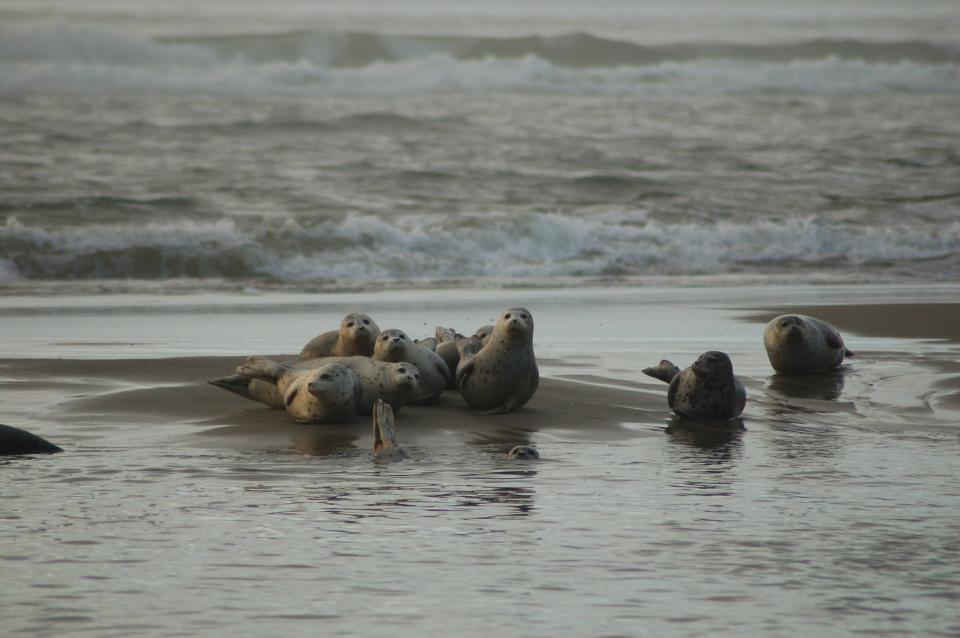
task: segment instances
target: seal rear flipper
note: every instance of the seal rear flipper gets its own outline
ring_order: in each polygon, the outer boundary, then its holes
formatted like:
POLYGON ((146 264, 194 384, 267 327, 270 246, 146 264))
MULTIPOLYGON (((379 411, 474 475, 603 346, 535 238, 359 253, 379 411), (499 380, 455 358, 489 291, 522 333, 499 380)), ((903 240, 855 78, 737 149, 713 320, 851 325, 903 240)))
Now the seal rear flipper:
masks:
POLYGON ((669 384, 681 372, 678 367, 668 360, 661 360, 658 366, 654 367, 649 367, 642 370, 643 374, 657 379, 669 384))
POLYGON ((250 377, 239 374, 235 374, 230 376, 208 381, 208 383, 239 395, 245 398, 252 399, 249 389, 250 377))
POLYGON ((241 375, 253 378, 274 381, 292 369, 289 365, 280 363, 266 357, 258 356, 250 356, 244 363, 237 367, 236 372, 241 375))

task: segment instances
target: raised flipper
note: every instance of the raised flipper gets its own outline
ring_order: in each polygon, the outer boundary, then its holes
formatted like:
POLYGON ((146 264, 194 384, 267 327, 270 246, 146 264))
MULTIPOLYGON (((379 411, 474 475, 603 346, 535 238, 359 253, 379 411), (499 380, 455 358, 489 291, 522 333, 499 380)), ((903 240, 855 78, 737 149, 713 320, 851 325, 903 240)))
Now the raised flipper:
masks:
POLYGON ((669 384, 681 371, 678 367, 668 360, 661 360, 657 367, 649 367, 642 370, 643 374, 660 380, 669 384))
POLYGON ((236 369, 237 373, 251 378, 269 380, 276 380, 292 369, 289 365, 282 364, 266 357, 256 356, 251 356, 242 364, 236 369))

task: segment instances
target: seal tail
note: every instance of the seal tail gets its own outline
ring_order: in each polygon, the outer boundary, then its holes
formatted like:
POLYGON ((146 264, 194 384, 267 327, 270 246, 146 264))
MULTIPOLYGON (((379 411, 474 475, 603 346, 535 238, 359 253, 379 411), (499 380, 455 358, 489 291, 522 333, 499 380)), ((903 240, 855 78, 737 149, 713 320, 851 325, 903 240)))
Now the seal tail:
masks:
POLYGON ((654 367, 649 367, 642 370, 643 374, 660 380, 669 384, 681 372, 678 367, 668 360, 661 360, 658 366, 654 367))
POLYGON ((249 389, 250 377, 239 374, 229 376, 208 381, 208 383, 215 386, 237 394, 245 398, 252 399, 249 389))

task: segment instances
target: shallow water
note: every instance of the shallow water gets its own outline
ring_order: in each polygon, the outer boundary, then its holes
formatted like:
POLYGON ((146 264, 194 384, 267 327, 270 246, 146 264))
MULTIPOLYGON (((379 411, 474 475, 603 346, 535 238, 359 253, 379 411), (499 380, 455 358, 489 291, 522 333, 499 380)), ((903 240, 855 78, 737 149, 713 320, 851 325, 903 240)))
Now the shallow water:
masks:
MULTIPOLYGON (((455 634, 460 635, 785 635, 957 635, 960 442, 957 437, 957 344, 845 335, 858 355, 840 375, 788 383, 771 376, 759 344, 759 324, 735 320, 744 310, 722 310, 737 298, 879 300, 906 296, 903 290, 837 288, 784 290, 596 291, 579 295, 557 291, 502 293, 528 296, 537 320, 537 344, 544 371, 555 376, 594 374, 659 392, 666 387, 640 378, 637 369, 665 355, 683 363, 709 346, 729 350, 750 394, 742 430, 690 430, 657 410, 605 433, 586 426, 456 434, 456 425, 406 441, 413 459, 396 463, 375 462, 351 435, 324 429, 309 456, 282 445, 240 450, 203 433, 209 426, 176 419, 100 421, 32 385, 37 406, 25 406, 16 386, 0 387, 0 417, 42 432, 68 449, 61 455, 0 461, 4 493, 0 545, 4 590, 4 627, 13 635, 307 635, 455 634), (501 456, 513 443, 536 443, 545 459, 538 462, 509 462, 501 456), (574 349, 590 316, 609 322, 610 332, 574 349)), ((53 313, 68 327, 90 319, 115 327, 118 342, 137 330, 126 311, 85 302, 31 299, 9 304, 0 318, 5 330, 53 313), (63 314, 70 304, 88 307, 87 314, 63 314)), ((175 346, 185 327, 231 319, 237 302, 209 299, 202 314, 194 301, 166 297, 166 329, 149 349, 140 344, 136 357, 175 346)), ((261 311, 242 319, 255 343, 270 331, 265 316, 299 328, 302 324, 292 300, 263 298, 261 311)), ((457 325, 481 323, 499 291, 465 293, 440 312, 457 325)), ((406 300, 383 301, 381 325, 407 325, 437 293, 414 293, 406 300)), ((377 310, 377 295, 346 295, 335 302, 377 310)), ((52 334, 22 353, 45 356, 55 347, 52 334)), ((916 298, 956 298, 953 289, 931 288, 916 298)), ((134 371, 126 382, 133 388, 148 383, 134 371)), ((117 343, 96 346, 120 353, 117 343)))

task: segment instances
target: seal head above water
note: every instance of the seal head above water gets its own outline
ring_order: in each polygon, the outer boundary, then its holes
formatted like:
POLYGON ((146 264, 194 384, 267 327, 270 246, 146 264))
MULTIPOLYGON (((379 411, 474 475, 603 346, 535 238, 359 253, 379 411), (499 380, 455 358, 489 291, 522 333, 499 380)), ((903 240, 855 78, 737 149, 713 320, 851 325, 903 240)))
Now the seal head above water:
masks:
POLYGON ((840 366, 846 356, 854 356, 847 348, 839 332, 834 326, 824 321, 805 315, 782 315, 770 321, 765 328, 763 335, 764 344, 771 366, 778 372, 788 374, 804 374, 829 370, 840 366))
POLYGON ((670 361, 664 360, 656 367, 644 369, 643 373, 671 384, 668 391, 668 405, 679 416, 691 419, 704 420, 724 420, 739 416, 745 407, 746 399, 746 392, 744 387, 734 374, 732 362, 727 354, 717 351, 710 351, 703 354, 689 367, 682 371, 670 361))

